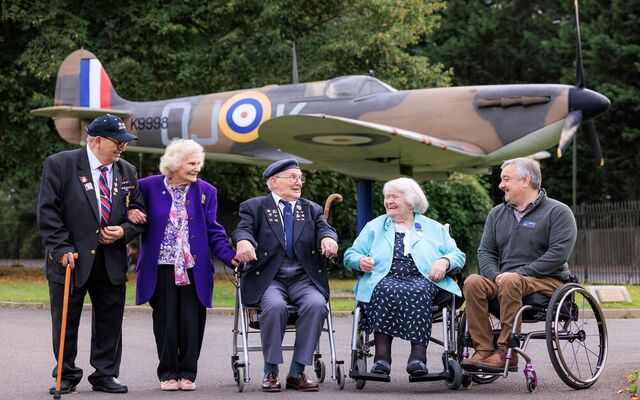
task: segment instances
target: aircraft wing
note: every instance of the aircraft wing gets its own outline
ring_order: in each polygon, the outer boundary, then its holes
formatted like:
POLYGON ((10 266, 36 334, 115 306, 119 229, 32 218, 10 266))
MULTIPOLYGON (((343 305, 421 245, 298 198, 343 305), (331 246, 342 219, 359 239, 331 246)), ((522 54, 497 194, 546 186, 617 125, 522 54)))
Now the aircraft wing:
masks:
POLYGON ((327 115, 289 115, 271 119, 261 125, 259 133, 264 142, 281 150, 311 160, 319 170, 329 166, 334 170, 348 170, 356 175, 372 179, 390 179, 401 174, 423 179, 435 177, 434 173, 449 170, 463 171, 473 169, 475 165, 482 165, 487 156, 482 149, 469 143, 443 140, 428 135, 375 123, 327 115))

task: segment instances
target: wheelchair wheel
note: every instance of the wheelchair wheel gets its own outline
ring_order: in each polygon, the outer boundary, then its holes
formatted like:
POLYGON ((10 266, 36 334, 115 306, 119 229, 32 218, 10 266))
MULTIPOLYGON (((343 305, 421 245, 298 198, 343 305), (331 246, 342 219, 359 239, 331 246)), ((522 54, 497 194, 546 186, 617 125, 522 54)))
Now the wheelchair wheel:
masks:
POLYGON ((466 389, 467 389, 472 386, 473 380, 473 379, 472 375, 468 374, 467 373, 463 371, 462 379, 461 382, 461 386, 466 389))
MULTIPOLYGON (((466 313, 461 311, 457 328, 457 353, 458 361, 462 363, 462 357, 463 349, 466 345, 471 346, 471 343, 466 344, 464 340, 470 340, 470 338, 465 338, 466 333, 465 329, 466 323, 466 313)), ((470 379, 473 382, 480 385, 492 383, 500 377, 499 375, 467 374, 468 378, 464 378, 462 384, 464 385, 466 381, 470 379)), ((499 322, 492 317, 491 325, 494 329, 499 322)), ((469 384, 463 387, 467 388, 472 384, 469 381, 469 384)))
POLYGON ((553 366, 557 373, 564 383, 575 389, 584 389, 593 385, 602 373, 605 365, 607 354, 607 331, 603 313, 594 297, 585 289, 579 285, 570 282, 557 289, 551 298, 546 317, 546 340, 548 352, 553 366))
POLYGON ((245 371, 244 367, 238 369, 238 381, 237 379, 238 392, 243 392, 244 386, 244 379, 245 371))
MULTIPOLYGON (((367 369, 366 364, 366 359, 357 359, 354 365, 354 368, 356 372, 366 372, 367 369)), ((354 379, 356 389, 361 390, 365 387, 366 381, 367 380, 361 379, 354 379)))
POLYGON ((451 390, 458 390, 458 389, 462 383, 463 370, 457 360, 448 360, 448 364, 450 376, 446 381, 447 387, 451 390))
POLYGON ((320 383, 324 382, 326 374, 326 369, 324 361, 320 358, 319 358, 315 360, 314 365, 314 369, 317 379, 318 383, 320 383))
POLYGON ((337 369, 337 376, 336 376, 338 387, 340 390, 344 390, 346 376, 345 374, 344 365, 342 364, 338 364, 337 369))

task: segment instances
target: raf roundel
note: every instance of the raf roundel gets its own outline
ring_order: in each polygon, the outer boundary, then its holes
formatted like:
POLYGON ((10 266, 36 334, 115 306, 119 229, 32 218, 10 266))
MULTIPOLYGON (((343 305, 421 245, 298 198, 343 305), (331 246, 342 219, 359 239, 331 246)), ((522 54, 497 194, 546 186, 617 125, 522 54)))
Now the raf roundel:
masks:
POLYGON ((224 103, 218 115, 218 124, 221 131, 230 139, 235 142, 246 143, 258 139, 258 128, 262 123, 270 118, 271 114, 271 105, 267 96, 262 93, 255 91, 249 91, 240 93, 232 97, 224 103))

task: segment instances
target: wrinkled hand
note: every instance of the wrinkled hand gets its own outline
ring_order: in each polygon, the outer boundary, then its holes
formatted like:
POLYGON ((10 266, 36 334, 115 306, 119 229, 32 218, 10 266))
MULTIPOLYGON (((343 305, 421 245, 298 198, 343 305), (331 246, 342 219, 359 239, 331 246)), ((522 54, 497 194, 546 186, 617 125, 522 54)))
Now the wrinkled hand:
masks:
POLYGON ((138 209, 129 209, 127 212, 127 220, 135 224, 142 224, 146 223, 147 219, 146 214, 140 210, 138 209))
POLYGON ((236 256, 234 256, 231 261, 231 265, 236 268, 237 268, 242 264, 239 259, 236 258, 236 256))
POLYGON ((514 272, 503 272, 505 273, 498 274, 495 279, 495 282, 498 286, 502 284, 503 278, 504 278, 509 275, 518 274, 514 272))
POLYGON ((104 245, 112 244, 112 243, 121 238, 124 237, 124 231, 122 227, 118 225, 114 226, 105 226, 100 229, 100 235, 99 242, 104 245))
POLYGON ((239 262, 246 263, 253 261, 257 259, 255 249, 250 241, 246 240, 239 240, 236 245, 236 255, 235 257, 239 262))
POLYGON ((328 237, 326 237, 321 240, 321 254, 327 258, 331 258, 335 256, 337 254, 338 250, 338 246, 337 242, 333 239, 328 237))
POLYGON ((71 269, 75 269, 75 258, 76 258, 73 252, 69 252, 65 254, 60 258, 60 262, 65 269, 68 265, 71 269))
POLYGON ((440 258, 433 263, 431 267, 431 271, 430 272, 429 277, 432 281, 437 282, 441 281, 444 278, 449 267, 449 260, 445 258, 440 258))
POLYGON ((374 259, 370 257, 366 256, 361 258, 360 258, 358 262, 358 265, 361 271, 366 272, 370 272, 373 270, 374 266, 374 259))

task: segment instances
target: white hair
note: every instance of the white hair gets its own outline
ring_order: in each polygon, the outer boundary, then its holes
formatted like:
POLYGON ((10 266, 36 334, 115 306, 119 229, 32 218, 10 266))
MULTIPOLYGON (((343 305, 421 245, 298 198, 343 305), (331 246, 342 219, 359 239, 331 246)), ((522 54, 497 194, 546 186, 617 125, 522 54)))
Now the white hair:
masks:
POLYGON ((500 168, 503 169, 510 165, 514 165, 516 167, 517 179, 523 179, 529 176, 531 184, 534 189, 540 189, 542 180, 542 176, 539 161, 529 158, 517 158, 505 161, 504 161, 500 168))
POLYGON ((161 158, 159 168, 161 173, 169 178, 174 172, 178 170, 181 165, 188 156, 194 155, 198 155, 203 166, 204 162, 204 150, 202 146, 193 140, 175 139, 166 147, 164 154, 161 158))
POLYGON ((427 211, 429 204, 425 194, 421 187, 412 178, 402 177, 386 182, 383 188, 383 194, 386 195, 389 190, 393 189, 403 194, 407 203, 416 213, 421 214, 425 213, 427 211))

